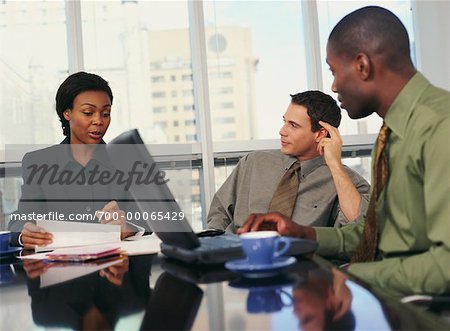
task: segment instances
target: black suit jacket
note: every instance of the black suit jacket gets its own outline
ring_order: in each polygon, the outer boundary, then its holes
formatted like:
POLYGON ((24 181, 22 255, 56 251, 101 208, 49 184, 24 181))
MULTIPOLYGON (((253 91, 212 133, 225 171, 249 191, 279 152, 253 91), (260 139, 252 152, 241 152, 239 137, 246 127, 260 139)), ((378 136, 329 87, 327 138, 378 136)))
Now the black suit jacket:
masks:
MULTIPOLYGON (((92 159, 84 167, 73 159, 68 138, 60 144, 43 149, 28 153, 22 159, 22 175, 24 182, 22 186, 22 193, 17 210, 11 216, 11 220, 8 226, 12 233, 11 245, 18 245, 18 237, 26 222, 35 221, 37 214, 44 215, 53 220, 56 215, 66 221, 89 222, 99 222, 93 216, 96 210, 100 210, 109 202, 113 200, 118 202, 120 209, 124 210, 128 215, 133 215, 138 209, 129 191, 121 181, 109 157, 103 142, 97 146, 92 159), (82 219, 68 219, 70 218, 84 218, 82 219)), ((144 222, 137 222, 128 216, 128 220, 148 230, 148 225, 144 222)))

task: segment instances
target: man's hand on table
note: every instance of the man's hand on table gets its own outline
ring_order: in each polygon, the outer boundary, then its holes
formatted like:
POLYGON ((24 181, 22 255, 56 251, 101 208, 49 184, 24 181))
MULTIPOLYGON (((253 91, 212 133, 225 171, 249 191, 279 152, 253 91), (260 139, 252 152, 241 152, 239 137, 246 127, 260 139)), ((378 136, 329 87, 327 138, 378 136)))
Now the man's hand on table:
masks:
POLYGON ((286 236, 297 237, 307 239, 316 240, 316 235, 315 230, 311 227, 303 226, 296 223, 291 220, 283 215, 279 213, 275 212, 276 213, 256 214, 251 214, 247 219, 243 226, 237 230, 237 234, 254 231, 271 230, 276 231, 282 235, 286 236))

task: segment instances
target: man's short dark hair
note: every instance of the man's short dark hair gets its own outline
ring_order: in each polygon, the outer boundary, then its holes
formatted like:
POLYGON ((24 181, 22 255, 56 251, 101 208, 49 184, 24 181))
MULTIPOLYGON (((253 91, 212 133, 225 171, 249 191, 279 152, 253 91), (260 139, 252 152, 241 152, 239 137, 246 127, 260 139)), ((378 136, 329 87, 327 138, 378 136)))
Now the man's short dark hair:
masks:
POLYGON ((56 111, 60 119, 64 135, 67 136, 70 134, 70 129, 69 122, 64 118, 63 114, 65 110, 73 108, 73 103, 76 96, 85 91, 103 91, 108 95, 112 105, 113 97, 111 89, 108 84, 108 82, 101 77, 95 74, 83 72, 79 72, 71 75, 65 79, 58 89, 55 99, 56 103, 56 111))
POLYGON ((398 17, 390 11, 384 8, 376 6, 367 6, 352 12, 339 21, 330 34, 328 42, 335 54, 349 58, 353 58, 360 53, 364 53, 382 58, 385 65, 393 71, 400 72, 412 64, 410 53, 410 45, 407 30, 398 17))
POLYGON ((341 110, 334 99, 330 96, 320 91, 307 91, 291 95, 291 103, 307 108, 307 113, 311 120, 311 128, 312 132, 317 132, 322 126, 317 122, 322 121, 326 122, 335 127, 340 126, 341 116, 341 110))

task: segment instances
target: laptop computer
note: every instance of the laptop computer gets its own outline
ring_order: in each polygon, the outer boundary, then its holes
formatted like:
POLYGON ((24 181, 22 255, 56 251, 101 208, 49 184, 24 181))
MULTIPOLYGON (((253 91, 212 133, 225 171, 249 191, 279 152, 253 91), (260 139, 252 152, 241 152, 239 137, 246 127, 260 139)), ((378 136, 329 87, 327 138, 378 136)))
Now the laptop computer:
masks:
MULTIPOLYGON (((211 236, 199 236, 194 233, 189 223, 184 217, 175 221, 148 220, 149 228, 162 240, 161 251, 166 256, 188 263, 211 264, 219 264, 227 261, 244 257, 239 237, 238 235, 230 234, 217 235, 215 231, 210 232, 211 236)), ((136 161, 149 165, 156 168, 156 164, 141 138, 136 128, 123 133, 111 141, 107 146, 109 155, 115 167, 125 172, 130 171, 136 161)), ((141 212, 157 211, 163 214, 170 213, 181 213, 180 207, 166 184, 156 185, 139 185, 135 183, 130 185, 129 189, 135 201, 141 212)), ((286 255, 302 255, 312 253, 317 249, 317 242, 310 240, 295 238, 291 238, 291 243, 286 255)))

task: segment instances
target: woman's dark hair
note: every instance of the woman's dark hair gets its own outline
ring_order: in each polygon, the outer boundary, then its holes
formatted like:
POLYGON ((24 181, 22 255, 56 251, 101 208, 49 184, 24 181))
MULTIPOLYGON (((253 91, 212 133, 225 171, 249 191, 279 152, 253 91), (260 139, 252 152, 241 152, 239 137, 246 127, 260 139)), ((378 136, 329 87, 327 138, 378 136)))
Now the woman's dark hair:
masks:
POLYGON ((70 128, 69 123, 63 116, 64 111, 68 109, 72 109, 74 100, 78 94, 87 91, 103 91, 108 95, 112 105, 113 97, 111 89, 108 84, 108 82, 101 77, 95 74, 83 72, 79 72, 71 75, 65 79, 58 89, 55 99, 56 103, 56 111, 60 119, 64 136, 70 136, 70 128))
POLYGON ((312 132, 317 132, 322 126, 317 122, 323 121, 337 128, 339 126, 341 119, 341 110, 334 99, 330 96, 320 91, 312 90, 291 95, 291 103, 307 108, 307 113, 311 120, 311 128, 312 132))

